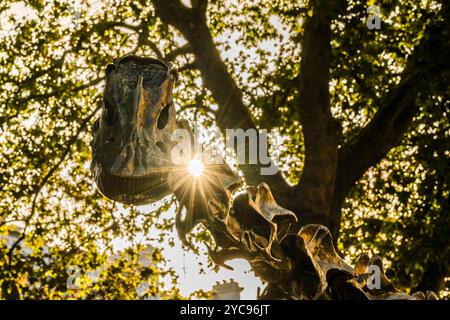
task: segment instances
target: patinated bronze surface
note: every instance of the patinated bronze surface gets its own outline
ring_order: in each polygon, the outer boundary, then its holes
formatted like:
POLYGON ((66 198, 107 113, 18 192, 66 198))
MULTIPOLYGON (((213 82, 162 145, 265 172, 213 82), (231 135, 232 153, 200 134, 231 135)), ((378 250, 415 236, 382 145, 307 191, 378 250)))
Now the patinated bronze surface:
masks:
POLYGON ((167 185, 167 175, 172 165, 170 159, 170 153, 173 143, 170 138, 173 131, 177 127, 172 99, 172 90, 175 79, 175 75, 166 64, 156 59, 127 56, 106 67, 106 83, 104 95, 102 116, 94 123, 93 129, 94 137, 91 143, 93 154, 91 169, 98 187, 102 193, 111 199, 119 202, 131 204, 142 204, 158 200, 171 193, 167 185))
POLYGON ((186 167, 172 162, 170 155, 175 142, 171 140, 171 134, 178 128, 189 128, 186 120, 176 120, 172 99, 172 90, 177 74, 164 62, 154 59, 129 56, 118 60, 106 68, 107 76, 102 116, 94 124, 94 137, 91 144, 93 155, 91 170, 99 190, 110 199, 126 204, 142 204, 154 202, 173 192, 180 203, 180 210, 176 218, 176 225, 180 238, 188 245, 186 235, 197 225, 201 223, 209 230, 215 241, 215 248, 208 248, 210 257, 218 265, 231 269, 226 263, 230 259, 243 258, 249 262, 256 276, 267 282, 267 286, 259 295, 259 299, 436 299, 435 293, 417 293, 411 296, 399 291, 385 275, 382 260, 378 255, 370 258, 366 255, 361 256, 354 267, 350 266, 336 253, 330 232, 326 226, 313 224, 303 225, 294 213, 279 206, 273 196, 269 186, 263 183, 255 187, 248 187, 245 193, 235 194, 244 181, 226 165, 206 165, 200 184, 187 172, 186 167), (368 268, 371 264, 377 266, 381 272, 380 287, 371 290, 368 284, 368 268))

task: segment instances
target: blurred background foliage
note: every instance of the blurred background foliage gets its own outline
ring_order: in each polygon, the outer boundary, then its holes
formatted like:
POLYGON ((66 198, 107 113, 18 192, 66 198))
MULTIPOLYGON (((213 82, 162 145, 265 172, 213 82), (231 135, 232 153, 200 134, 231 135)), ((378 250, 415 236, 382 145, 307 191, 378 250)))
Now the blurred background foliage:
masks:
MULTIPOLYGON (((146 240, 168 237, 174 222, 164 218, 164 212, 176 205, 170 197, 148 212, 131 207, 120 208, 97 191, 89 173, 91 124, 99 114, 105 66, 117 58, 129 53, 162 58, 175 64, 181 71, 175 94, 176 107, 180 115, 202 125, 202 140, 211 143, 220 143, 212 138, 217 107, 195 67, 195 60, 178 31, 160 22, 149 0, 20 1, 3 0, 0 6, 0 236, 0 280, 3 298, 139 298, 136 289, 144 282, 149 284, 148 297, 182 298, 177 289, 177 277, 172 270, 166 268, 162 254, 157 254, 151 268, 139 266, 136 257, 146 240), (95 285, 82 275, 78 291, 67 289, 67 267, 75 264, 82 270, 102 270, 95 285), (109 261, 115 253, 113 243, 117 237, 128 239, 132 244, 116 262, 109 261), (7 246, 5 237, 16 233, 18 240, 7 246), (157 236, 150 228, 159 230, 157 236)), ((339 251, 351 262, 363 251, 380 254, 389 265, 388 273, 396 285, 407 291, 426 288, 426 277, 438 277, 442 297, 448 296, 450 209, 450 116, 449 89, 436 82, 420 98, 421 109, 399 146, 390 151, 385 159, 367 172, 352 191, 344 206, 339 243, 339 251)), ((299 72, 303 21, 308 3, 286 0, 230 1, 209 1, 208 20, 211 33, 230 72, 244 93, 244 99, 260 128, 277 129, 282 144, 279 148, 282 173, 291 183, 297 183, 302 169, 304 146, 298 114, 294 112, 299 94, 296 82, 299 72)), ((333 23, 333 60, 330 85, 332 111, 343 127, 342 142, 351 140, 368 122, 377 110, 380 97, 399 81, 399 75, 414 47, 423 37, 426 26, 435 19, 440 19, 440 1, 357 1, 346 2, 347 9, 333 23), (372 4, 379 5, 382 15, 382 29, 370 31, 366 25, 366 8, 372 4)), ((191 241, 210 240, 201 229, 191 241)), ((196 297, 204 297, 206 293, 199 292, 196 297)))

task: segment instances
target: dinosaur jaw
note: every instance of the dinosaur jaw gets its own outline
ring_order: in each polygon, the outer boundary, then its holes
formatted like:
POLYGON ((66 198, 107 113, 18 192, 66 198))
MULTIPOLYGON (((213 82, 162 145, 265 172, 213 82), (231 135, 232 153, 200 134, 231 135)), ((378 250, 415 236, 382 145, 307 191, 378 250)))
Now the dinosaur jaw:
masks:
POLYGON ((91 168, 95 181, 101 193, 110 199, 124 204, 141 205, 152 203, 163 198, 172 193, 169 189, 165 174, 159 173, 152 173, 145 175, 133 177, 124 177, 108 173, 101 166, 94 162, 93 161, 91 168))

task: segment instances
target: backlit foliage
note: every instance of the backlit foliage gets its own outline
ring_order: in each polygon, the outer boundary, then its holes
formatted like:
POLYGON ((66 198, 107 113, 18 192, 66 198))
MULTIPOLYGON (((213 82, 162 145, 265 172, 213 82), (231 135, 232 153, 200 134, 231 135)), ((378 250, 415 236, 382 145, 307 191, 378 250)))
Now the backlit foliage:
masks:
MULTIPOLYGON (((0 281, 3 299, 19 294, 23 298, 139 298, 135 290, 144 280, 149 283, 149 296, 168 298, 180 297, 176 287, 176 277, 171 270, 165 270, 163 256, 155 257, 155 267, 141 269, 136 261, 141 234, 145 240, 152 238, 150 229, 155 226, 164 238, 174 223, 164 219, 164 212, 174 204, 171 198, 148 212, 134 208, 119 208, 97 191, 89 173, 91 126, 100 109, 105 66, 116 58, 130 53, 168 59, 181 69, 175 94, 176 104, 180 114, 213 130, 217 107, 195 67, 195 58, 184 45, 185 41, 176 30, 161 23, 155 14, 150 0, 85 0, 77 2, 32 0, 27 2, 4 0, 0 5, 0 236, 14 231, 25 238, 13 249, 0 240, 0 281), (104 267, 95 285, 87 276, 81 277, 81 290, 67 290, 67 266, 76 265, 85 272, 104 267), (119 237, 130 240, 129 256, 109 265, 108 260, 113 253, 113 240, 119 237), (163 277, 173 280, 163 285, 163 277), (21 250, 32 250, 26 256, 21 250)), ((449 225, 450 119, 449 89, 432 82, 420 97, 421 110, 398 148, 393 149, 384 160, 365 174, 345 204, 339 245, 341 252, 353 260, 361 250, 379 253, 391 263, 390 276, 406 290, 419 286, 426 270, 436 269, 448 276, 449 225)), ((244 98, 260 128, 277 129, 284 143, 281 149, 281 166, 286 179, 297 184, 302 167, 304 147, 298 116, 294 111, 298 100, 297 80, 299 72, 303 21, 311 4, 287 0, 210 1, 208 12, 210 31, 232 75, 244 92, 244 98)), ((343 127, 342 142, 351 140, 376 112, 380 97, 399 81, 399 76, 412 49, 422 38, 426 27, 433 19, 440 19, 440 1, 378 1, 382 14, 382 30, 368 30, 365 24, 367 1, 348 1, 346 10, 333 24, 333 60, 330 85, 332 111, 343 127)), ((198 233, 197 240, 207 236, 198 233)))

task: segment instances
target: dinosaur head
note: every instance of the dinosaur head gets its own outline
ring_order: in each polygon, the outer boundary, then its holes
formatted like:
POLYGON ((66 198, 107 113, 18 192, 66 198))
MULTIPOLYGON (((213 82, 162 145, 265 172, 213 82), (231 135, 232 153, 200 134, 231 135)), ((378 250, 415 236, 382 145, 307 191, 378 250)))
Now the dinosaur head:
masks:
POLYGON ((93 138, 91 142, 92 154, 91 171, 100 191, 109 198, 116 201, 129 204, 144 204, 159 200, 170 193, 167 184, 167 175, 172 165, 170 158, 170 153, 174 144, 171 140, 171 135, 177 126, 172 95, 173 86, 176 79, 176 74, 170 67, 160 60, 133 56, 126 56, 106 67, 106 82, 103 100, 103 109, 100 118, 96 120, 93 126, 93 138))

